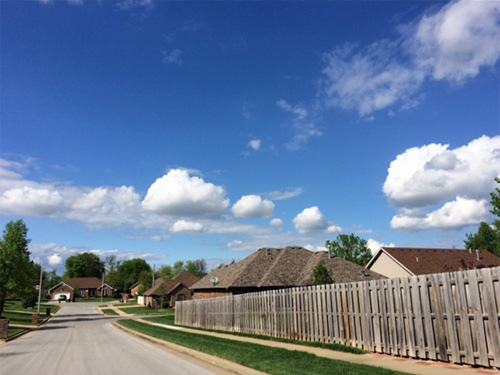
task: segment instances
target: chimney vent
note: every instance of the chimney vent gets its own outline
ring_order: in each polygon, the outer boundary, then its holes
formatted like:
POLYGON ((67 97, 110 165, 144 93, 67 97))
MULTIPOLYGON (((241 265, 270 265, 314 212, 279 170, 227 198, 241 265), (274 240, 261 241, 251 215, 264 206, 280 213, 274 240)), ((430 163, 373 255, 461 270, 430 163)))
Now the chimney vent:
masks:
POLYGON ((476 250, 476 255, 477 261, 480 261, 479 250, 476 250))

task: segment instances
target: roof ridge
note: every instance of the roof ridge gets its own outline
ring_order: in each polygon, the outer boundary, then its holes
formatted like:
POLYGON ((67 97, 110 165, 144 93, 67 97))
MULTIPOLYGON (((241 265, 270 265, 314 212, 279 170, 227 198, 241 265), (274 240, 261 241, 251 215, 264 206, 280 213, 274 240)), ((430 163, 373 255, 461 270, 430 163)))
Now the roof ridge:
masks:
POLYGON ((275 250, 280 253, 278 255, 273 262, 266 272, 265 272, 257 286, 260 287, 262 286, 271 273, 275 268, 285 253, 288 248, 288 247, 280 249, 275 249, 275 250))
POLYGON ((245 272, 250 265, 255 259, 260 250, 264 249, 262 248, 257 251, 241 261, 237 263, 231 264, 227 267, 235 266, 236 269, 239 264, 244 261, 248 260, 248 264, 247 264, 243 267, 242 267, 240 272, 236 272, 234 277, 233 277, 231 281, 229 281, 227 286, 226 287, 226 288, 233 287, 234 282, 239 279, 241 275, 245 272))

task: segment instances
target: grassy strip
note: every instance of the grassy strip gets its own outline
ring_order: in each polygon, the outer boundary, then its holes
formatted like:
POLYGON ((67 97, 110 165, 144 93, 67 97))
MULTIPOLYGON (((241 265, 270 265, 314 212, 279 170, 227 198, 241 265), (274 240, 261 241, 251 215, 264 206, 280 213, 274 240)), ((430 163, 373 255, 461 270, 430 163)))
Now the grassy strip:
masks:
POLYGON ((145 315, 173 315, 175 312, 175 310, 170 308, 161 310, 157 309, 147 308, 149 307, 140 306, 142 307, 135 307, 117 308, 121 311, 128 314, 145 315))
POLYGON ((27 329, 19 328, 9 328, 8 331, 8 338, 10 338, 20 333, 27 331, 27 329))
MULTIPOLYGON (((246 337, 264 340, 274 341, 320 348, 349 353, 354 354, 364 354, 368 353, 368 352, 358 348, 343 345, 339 344, 329 344, 318 342, 301 341, 283 338, 274 337, 262 335, 245 333, 224 331, 218 330, 212 330, 186 326, 186 328, 194 329, 204 331, 235 335, 236 336, 246 337)), ((160 317, 146 318, 146 320, 162 324, 175 325, 175 316, 167 316, 165 317, 160 317)))
MULTIPOLYGON (((34 313, 37 311, 37 306, 31 309, 26 309, 22 307, 22 304, 20 300, 7 300, 4 306, 4 310, 8 310, 25 312, 34 313)), ((56 313, 60 308, 59 306, 55 305, 49 305, 41 304, 40 307, 40 314, 45 315, 46 313, 47 308, 51 308, 51 313, 56 313)))
POLYGON ((199 335, 180 331, 171 330, 145 324, 130 320, 124 320, 117 323, 128 328, 162 340, 167 341, 228 360, 259 371, 274 375, 329 375, 333 374, 356 375, 383 375, 404 374, 385 369, 324 358, 308 353, 264 346, 250 343, 240 342, 208 336, 199 335))
POLYGON ((119 315, 115 310, 111 309, 101 309, 101 311, 102 311, 104 315, 115 315, 113 316, 119 315))

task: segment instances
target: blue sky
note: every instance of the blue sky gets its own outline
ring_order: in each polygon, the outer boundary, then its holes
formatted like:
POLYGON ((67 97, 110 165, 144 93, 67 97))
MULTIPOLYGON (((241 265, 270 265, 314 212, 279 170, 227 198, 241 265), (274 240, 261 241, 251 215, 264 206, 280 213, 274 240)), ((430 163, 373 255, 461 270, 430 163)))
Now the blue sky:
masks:
POLYGON ((141 257, 158 266, 181 260, 205 258, 210 266, 244 257, 262 247, 305 246, 316 251, 340 233, 354 233, 369 241, 373 250, 382 244, 409 247, 463 247, 464 234, 475 230, 479 221, 490 220, 489 194, 495 187, 494 178, 500 175, 500 2, 363 1, 281 2, 178 2, 143 0, 103 1, 45 1, 0 2, 0 225, 22 217, 29 227, 30 249, 35 260, 50 257, 51 265, 61 271, 67 257, 83 250, 126 258, 141 257))

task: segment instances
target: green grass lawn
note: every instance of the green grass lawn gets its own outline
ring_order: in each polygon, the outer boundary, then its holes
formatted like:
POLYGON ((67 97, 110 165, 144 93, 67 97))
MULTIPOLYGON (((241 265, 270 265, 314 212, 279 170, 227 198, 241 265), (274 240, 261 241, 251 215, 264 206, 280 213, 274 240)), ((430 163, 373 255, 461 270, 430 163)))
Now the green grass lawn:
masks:
POLYGON ((101 311, 102 311, 104 315, 115 315, 113 316, 120 315, 117 312, 112 309, 101 309, 101 311))
MULTIPOLYGON (((27 313, 15 312, 5 312, 5 310, 2 316, 10 320, 9 324, 12 325, 12 324, 25 325, 31 325, 32 323, 32 314, 27 313)), ((39 318, 39 324, 49 318, 48 317, 42 314, 39 318)))
POLYGON ((18 328, 9 328, 8 331, 8 338, 10 338, 22 332, 28 331, 26 330, 28 329, 18 328))
MULTIPOLYGON (((368 353, 368 352, 358 348, 343 345, 339 344, 328 344, 319 342, 315 342, 301 341, 283 338, 280 338, 262 335, 243 333, 215 330, 211 330, 193 327, 186 326, 186 328, 195 329, 203 331, 214 332, 225 334, 229 334, 237 336, 247 337, 259 339, 264 340, 268 340, 288 343, 321 348, 355 354, 364 354, 368 353)), ((166 316, 164 317, 160 317, 146 318, 146 320, 162 324, 175 325, 175 316, 166 316)))
POLYGON ((354 375, 384 375, 403 374, 398 372, 380 368, 321 358, 309 353, 289 350, 230 340, 161 328, 130 320, 118 321, 118 324, 156 338, 229 360, 236 363, 273 375, 329 375, 333 374, 354 375))
MULTIPOLYGON (((22 307, 22 304, 20 300, 7 300, 4 306, 4 310, 22 311, 25 312, 36 313, 37 309, 37 305, 30 310, 31 309, 26 309, 22 307)), ((40 308, 40 312, 41 316, 46 314, 46 309, 49 308, 51 309, 51 314, 53 314, 57 312, 60 308, 60 306, 56 305, 49 305, 41 303, 40 308)))
POLYGON ((154 309, 142 306, 138 307, 133 307, 119 308, 117 305, 117 308, 125 313, 129 314, 144 315, 173 315, 175 314, 175 310, 169 308, 160 310, 158 309, 154 309))

